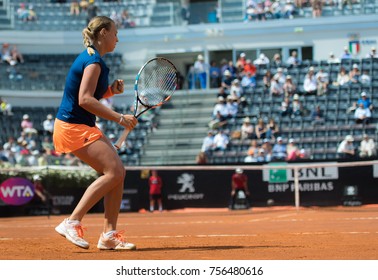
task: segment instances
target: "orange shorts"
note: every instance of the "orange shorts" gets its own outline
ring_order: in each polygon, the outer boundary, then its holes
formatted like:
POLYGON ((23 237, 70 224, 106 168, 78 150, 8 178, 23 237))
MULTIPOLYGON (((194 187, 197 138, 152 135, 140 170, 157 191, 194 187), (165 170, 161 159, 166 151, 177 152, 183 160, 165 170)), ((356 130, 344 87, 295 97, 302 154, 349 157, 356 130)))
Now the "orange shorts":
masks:
POLYGON ((102 137, 103 135, 100 129, 96 126, 92 127, 82 124, 77 124, 69 123, 62 121, 58 119, 55 119, 53 138, 54 146, 56 152, 61 153, 70 153, 81 148, 90 144, 102 137))

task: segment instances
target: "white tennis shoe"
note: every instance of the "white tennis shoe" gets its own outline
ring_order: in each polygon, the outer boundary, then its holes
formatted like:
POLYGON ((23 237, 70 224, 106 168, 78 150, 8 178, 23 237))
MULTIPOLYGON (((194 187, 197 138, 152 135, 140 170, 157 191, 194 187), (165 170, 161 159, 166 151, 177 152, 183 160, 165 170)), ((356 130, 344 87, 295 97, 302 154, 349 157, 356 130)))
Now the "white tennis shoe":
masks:
POLYGON ((123 235, 124 231, 111 231, 105 234, 103 232, 100 236, 98 243, 97 248, 101 250, 135 250, 136 246, 132 243, 126 242, 123 235))
POLYGON ((63 222, 58 225, 55 229, 58 233, 64 237, 75 245, 82 248, 87 249, 89 248, 89 243, 83 239, 84 234, 82 233, 85 229, 81 224, 80 222, 69 222, 68 218, 66 218, 63 222))

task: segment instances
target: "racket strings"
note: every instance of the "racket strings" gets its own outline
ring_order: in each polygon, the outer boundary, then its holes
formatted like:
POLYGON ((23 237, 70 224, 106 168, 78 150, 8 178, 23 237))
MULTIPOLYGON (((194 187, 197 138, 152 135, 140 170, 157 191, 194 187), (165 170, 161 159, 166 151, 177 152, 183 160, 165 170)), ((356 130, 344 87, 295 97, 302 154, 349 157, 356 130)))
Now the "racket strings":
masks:
POLYGON ((140 75, 138 83, 138 90, 141 101, 144 105, 149 106, 155 106, 161 103, 171 96, 175 90, 177 85, 177 78, 176 69, 171 65, 163 60, 155 60, 144 68, 140 75))

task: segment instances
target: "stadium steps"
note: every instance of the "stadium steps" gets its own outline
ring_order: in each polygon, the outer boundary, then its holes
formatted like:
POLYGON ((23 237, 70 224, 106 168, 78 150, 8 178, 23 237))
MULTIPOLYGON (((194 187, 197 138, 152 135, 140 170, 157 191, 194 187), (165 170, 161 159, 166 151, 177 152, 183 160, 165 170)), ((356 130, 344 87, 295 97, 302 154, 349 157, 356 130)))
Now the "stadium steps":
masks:
POLYGON ((195 164, 195 159, 201 147, 203 139, 206 135, 208 129, 207 125, 211 118, 212 111, 216 100, 216 92, 211 91, 203 91, 177 92, 170 102, 167 107, 160 111, 158 122, 159 124, 157 130, 150 134, 147 142, 144 146, 141 158, 141 165, 165 165, 188 164, 195 164))
POLYGON ((0 30, 3 29, 10 29, 11 27, 11 21, 8 17, 7 12, 5 8, 2 8, 3 4, 1 0, 0 2, 0 30))

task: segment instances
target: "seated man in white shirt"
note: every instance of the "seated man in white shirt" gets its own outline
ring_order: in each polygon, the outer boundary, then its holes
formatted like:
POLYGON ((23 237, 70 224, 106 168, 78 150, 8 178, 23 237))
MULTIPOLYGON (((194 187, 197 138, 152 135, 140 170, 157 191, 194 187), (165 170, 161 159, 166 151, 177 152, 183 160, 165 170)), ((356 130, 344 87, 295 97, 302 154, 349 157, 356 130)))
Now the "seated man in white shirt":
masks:
POLYGON ((369 124, 371 116, 371 112, 369 108, 364 108, 364 104, 363 103, 359 103, 354 115, 356 124, 369 124))

